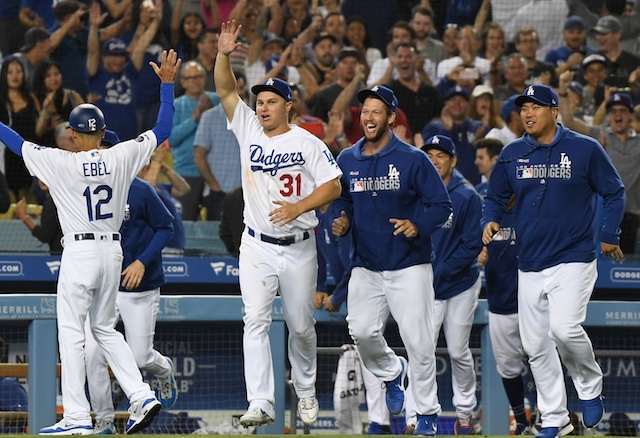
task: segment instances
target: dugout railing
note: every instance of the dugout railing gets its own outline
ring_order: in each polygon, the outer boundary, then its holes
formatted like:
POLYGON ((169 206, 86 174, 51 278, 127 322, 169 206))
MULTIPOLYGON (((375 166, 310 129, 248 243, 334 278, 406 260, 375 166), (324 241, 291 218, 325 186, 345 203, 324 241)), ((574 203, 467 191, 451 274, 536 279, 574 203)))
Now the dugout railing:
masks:
MULTIPOLYGON (((55 295, 39 295, 1 294, 0 299, 0 322, 5 323, 27 324, 28 376, 28 432, 34 434, 42 427, 53 424, 56 420, 57 392, 57 366, 58 360, 55 303, 55 295)), ((505 435, 509 429, 508 405, 500 377, 496 372, 487 325, 487 306, 485 300, 480 300, 474 319, 474 330, 478 333, 481 350, 482 371, 478 377, 481 388, 482 434, 505 435)), ((236 296, 168 296, 161 298, 160 311, 158 318, 159 325, 174 322, 234 322, 233 331, 240 331, 243 311, 241 298, 236 296)), ((276 379, 276 422, 272 425, 259 428, 258 432, 266 434, 282 434, 285 430, 285 402, 287 389, 286 348, 286 331, 280 299, 275 298, 270 337, 273 356, 276 379)), ((590 301, 585 327, 617 328, 622 334, 632 328, 640 326, 640 302, 590 301)), ((325 326, 345 326, 345 311, 337 313, 315 312, 319 333, 325 326)), ((241 367, 234 363, 234 372, 238 374, 233 390, 240 398, 244 397, 241 367)), ((624 356, 624 349, 611 351, 624 356)), ((635 345, 623 346, 627 349, 635 349, 635 345)))

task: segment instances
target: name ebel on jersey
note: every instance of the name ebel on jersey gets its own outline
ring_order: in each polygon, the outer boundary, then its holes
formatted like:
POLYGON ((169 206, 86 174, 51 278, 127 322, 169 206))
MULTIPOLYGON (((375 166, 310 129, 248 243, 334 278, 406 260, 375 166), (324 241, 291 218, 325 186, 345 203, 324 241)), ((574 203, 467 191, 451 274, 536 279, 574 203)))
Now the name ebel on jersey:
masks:
POLYGON ((571 179, 571 161, 565 153, 561 153, 560 161, 556 164, 525 164, 516 166, 515 170, 517 179, 539 179, 543 178, 560 179, 571 179))
POLYGON ((254 144, 250 145, 250 161, 255 164, 251 166, 251 170, 254 172, 260 171, 271 174, 273 176, 277 175, 278 170, 298 165, 303 165, 306 161, 301 151, 285 153, 278 153, 273 149, 266 154, 262 146, 254 144))
MULTIPOLYGON (((395 191, 400 190, 401 185, 400 182, 400 173, 397 169, 394 164, 388 164, 388 171, 387 175, 379 176, 373 176, 357 178, 350 178, 350 192, 354 193, 358 192, 377 191, 395 191)), ((356 172, 351 172, 351 174, 358 173, 356 172)))

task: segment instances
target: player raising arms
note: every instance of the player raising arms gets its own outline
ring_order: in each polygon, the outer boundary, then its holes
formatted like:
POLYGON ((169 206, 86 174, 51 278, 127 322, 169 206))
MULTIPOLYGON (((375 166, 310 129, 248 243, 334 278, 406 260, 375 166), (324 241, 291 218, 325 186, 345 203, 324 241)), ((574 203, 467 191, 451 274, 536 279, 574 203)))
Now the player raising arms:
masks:
POLYGON ((288 124, 288 115, 292 107, 292 91, 286 82, 272 77, 251 90, 256 96, 256 111, 251 110, 239 97, 228 56, 241 44, 237 41, 241 28, 233 21, 222 23, 214 72, 216 90, 228 120, 228 125, 237 137, 241 156, 245 230, 241 240, 239 263, 239 279, 245 313, 243 342, 245 379, 249 409, 239 420, 244 427, 273 423, 275 395, 273 368, 268 334, 273 300, 279 291, 283 304, 283 313, 289 332, 288 342, 293 384, 299 399, 298 406, 299 415, 306 425, 316 421, 319 409, 315 393, 317 363, 315 322, 313 317, 317 270, 317 256, 313 228, 319 223, 313 210, 339 197, 341 172, 324 142, 298 126, 288 124))
POLYGON ((105 354, 115 376, 130 402, 129 419, 125 427, 126 434, 135 433, 149 425, 161 406, 148 384, 144 383, 132 353, 121 334, 115 330, 115 305, 123 259, 119 230, 122 222, 129 188, 138 171, 148 162, 155 147, 168 138, 172 127, 174 89, 173 84, 181 63, 174 51, 162 52, 161 66, 149 63, 162 82, 160 93, 161 104, 156 125, 134 140, 125 141, 107 150, 98 149, 106 127, 103 113, 93 104, 82 104, 73 109, 70 115, 73 142, 81 151, 73 153, 59 149, 43 147, 24 140, 14 131, 0 122, 0 139, 13 153, 22 156, 28 171, 46 184, 56 205, 63 234, 63 251, 57 288, 57 309, 58 337, 62 367, 63 419, 54 425, 40 429, 40 435, 88 435, 93 433, 89 404, 85 392, 84 321, 90 315, 92 333, 105 354))
POLYGON ((542 427, 536 438, 555 438, 569 433, 574 429, 569 420, 565 383, 558 352, 572 379, 582 408, 583 423, 588 429, 596 426, 602 418, 604 410, 602 399, 603 374, 596 360, 590 339, 582 326, 597 277, 596 238, 601 241, 601 250, 607 256, 620 260, 623 256, 619 246, 620 224, 624 213, 625 195, 623 183, 607 154, 598 142, 557 124, 558 100, 556 93, 546 85, 530 85, 516 101, 526 133, 502 150, 491 174, 483 214, 483 244, 490 245, 497 232, 511 196, 515 195, 516 227, 518 242, 518 308, 520 333, 537 389, 537 405, 541 413, 542 427), (603 199, 604 222, 598 231, 597 205, 596 198, 599 193, 603 199))

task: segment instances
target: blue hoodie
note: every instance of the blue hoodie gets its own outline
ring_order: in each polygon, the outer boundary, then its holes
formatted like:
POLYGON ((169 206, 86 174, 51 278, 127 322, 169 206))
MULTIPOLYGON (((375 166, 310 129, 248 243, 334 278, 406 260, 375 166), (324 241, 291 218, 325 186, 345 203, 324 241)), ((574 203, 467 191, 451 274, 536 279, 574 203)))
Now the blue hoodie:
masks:
POLYGON ((426 154, 420 150, 400 140, 392 133, 389 143, 378 153, 373 155, 363 155, 365 140, 361 139, 353 146, 341 152, 337 161, 343 172, 341 179, 342 189, 341 197, 332 203, 334 217, 339 217, 344 210, 350 221, 354 247, 352 267, 363 267, 373 271, 396 270, 419 264, 430 263, 432 255, 431 234, 445 223, 452 211, 451 202, 440 177, 426 154), (407 238, 402 234, 394 236, 394 224, 390 223, 390 218, 409 219, 418 229, 418 238, 407 238))
POLYGON ((517 239, 515 225, 515 213, 510 209, 505 212, 500 222, 500 229, 491 244, 487 245, 488 260, 485 266, 485 282, 486 296, 490 313, 506 315, 518 313, 517 287, 517 239))
POLYGON ((539 271, 562 263, 581 262, 591 262, 597 257, 594 244, 597 234, 597 193, 603 197, 604 220, 600 234, 601 241, 612 244, 619 244, 620 224, 624 213, 625 199, 624 187, 620 177, 607 154, 597 141, 558 125, 554 140, 548 145, 538 143, 527 134, 511 143, 502 150, 492 172, 487 193, 482 221, 483 228, 490 222, 500 222, 511 194, 516 195, 516 228, 518 232, 518 269, 525 271, 539 271))
POLYGON ((316 228, 316 240, 318 255, 318 277, 316 290, 322 292, 327 292, 326 280, 327 274, 327 266, 336 283, 336 287, 331 295, 332 304, 336 307, 340 306, 346 301, 347 293, 347 287, 350 276, 350 271, 349 264, 351 248, 351 233, 347 233, 345 236, 337 237, 332 234, 333 212, 330 205, 327 210, 323 213, 318 210, 316 212, 319 222, 316 228))
POLYGON ((479 274, 477 258, 482 248, 482 231, 480 224, 482 205, 479 195, 465 180, 461 173, 454 169, 447 188, 453 207, 453 219, 438 230, 432 235, 435 257, 433 266, 434 270, 434 286, 436 299, 444 300, 455 296, 467 290, 477 281, 479 274))

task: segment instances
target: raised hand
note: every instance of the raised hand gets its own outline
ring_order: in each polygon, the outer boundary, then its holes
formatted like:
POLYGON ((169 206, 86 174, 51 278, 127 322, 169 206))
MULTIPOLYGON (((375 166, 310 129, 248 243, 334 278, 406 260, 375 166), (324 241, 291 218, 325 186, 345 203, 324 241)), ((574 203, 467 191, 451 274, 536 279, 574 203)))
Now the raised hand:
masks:
POLYGON ((154 70, 154 71, 163 83, 173 83, 180 69, 182 61, 174 50, 170 49, 169 51, 163 50, 161 57, 161 63, 160 67, 153 61, 149 62, 149 64, 154 70))
POLYGON ((228 55, 237 49, 241 44, 237 40, 240 34, 243 25, 236 25, 235 20, 225 22, 221 23, 221 27, 220 34, 218 41, 218 51, 226 55, 228 55))

